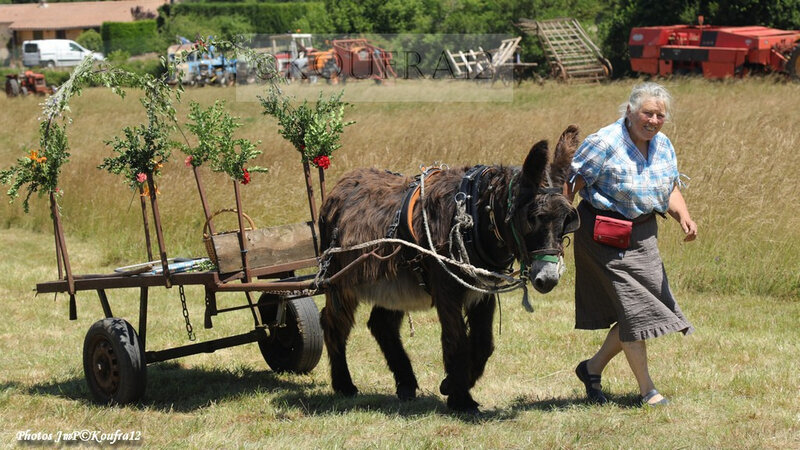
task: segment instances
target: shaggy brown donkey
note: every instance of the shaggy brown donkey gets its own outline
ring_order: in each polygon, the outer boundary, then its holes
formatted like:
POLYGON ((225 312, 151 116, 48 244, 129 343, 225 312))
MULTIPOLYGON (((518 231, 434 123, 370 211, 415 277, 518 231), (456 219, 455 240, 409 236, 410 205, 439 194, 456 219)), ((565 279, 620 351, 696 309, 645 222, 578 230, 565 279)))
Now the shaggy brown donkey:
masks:
MULTIPOLYGON (((368 326, 379 345, 395 378, 397 395, 401 399, 415 398, 418 384, 409 359, 401 341, 400 330, 404 312, 436 308, 442 329, 441 338, 446 376, 440 387, 449 407, 456 410, 478 411, 469 391, 481 376, 493 349, 492 323, 495 310, 495 296, 468 288, 451 276, 433 256, 393 243, 377 244, 378 252, 389 258, 367 258, 342 273, 326 290, 326 305, 320 315, 330 364, 333 390, 352 397, 358 391, 351 378, 346 357, 346 342, 353 326, 356 308, 362 300, 373 304, 368 326)), ((578 143, 578 129, 572 125, 562 134, 550 164, 546 140, 533 145, 521 168, 496 166, 442 170, 424 180, 424 198, 412 206, 412 228, 399 235, 429 250, 422 209, 426 212, 432 240, 437 253, 450 257, 451 234, 457 211, 456 198, 466 199, 473 219, 473 229, 463 236, 471 264, 495 271, 507 271, 514 259, 519 261, 536 289, 545 294, 558 283, 563 236, 578 227, 577 212, 561 193, 568 167, 578 143)), ((321 209, 319 225, 323 250, 332 247, 345 248, 394 234, 401 208, 416 180, 376 169, 360 169, 345 175, 331 191, 321 209)), ((364 253, 377 249, 373 247, 364 250, 331 253, 327 273, 337 273, 364 253)), ((479 283, 475 277, 449 263, 448 269, 470 284, 479 283)))

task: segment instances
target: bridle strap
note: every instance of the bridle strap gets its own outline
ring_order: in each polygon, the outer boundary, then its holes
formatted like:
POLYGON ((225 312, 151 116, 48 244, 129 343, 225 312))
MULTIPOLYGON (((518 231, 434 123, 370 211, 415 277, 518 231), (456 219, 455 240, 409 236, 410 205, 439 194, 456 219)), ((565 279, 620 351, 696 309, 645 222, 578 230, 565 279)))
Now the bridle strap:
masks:
MULTIPOLYGON (((513 217, 509 217, 507 221, 511 224, 511 231, 521 257, 520 262, 520 272, 525 274, 526 265, 525 258, 526 252, 514 222, 513 217)), ((547 249, 536 252, 531 259, 552 263, 559 263, 559 256, 564 252, 556 249, 547 249)), ((508 210, 507 214, 511 214, 514 208, 513 207, 514 198, 513 193, 513 184, 520 172, 516 172, 509 182, 508 191, 508 210)), ((538 194, 550 194, 563 195, 563 189, 556 187, 538 187, 538 194)))

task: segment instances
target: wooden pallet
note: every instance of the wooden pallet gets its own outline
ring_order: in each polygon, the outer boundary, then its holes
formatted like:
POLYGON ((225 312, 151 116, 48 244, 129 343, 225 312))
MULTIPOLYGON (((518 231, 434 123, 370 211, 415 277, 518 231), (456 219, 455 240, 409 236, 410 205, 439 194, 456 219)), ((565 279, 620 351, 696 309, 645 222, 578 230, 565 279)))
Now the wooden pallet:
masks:
POLYGON ((612 73, 611 65, 598 48, 587 35, 577 20, 570 18, 562 18, 542 21, 535 21, 527 19, 521 19, 517 26, 527 33, 538 37, 546 53, 551 70, 553 76, 567 82, 596 82, 608 79, 612 73))
POLYGON ((477 50, 470 49, 465 51, 458 51, 452 52, 448 49, 445 50, 447 56, 456 76, 465 76, 469 78, 477 78, 481 77, 493 79, 504 67, 512 69, 518 66, 536 66, 532 63, 519 63, 512 60, 522 38, 517 37, 508 39, 502 40, 499 48, 488 51, 479 46, 477 50))

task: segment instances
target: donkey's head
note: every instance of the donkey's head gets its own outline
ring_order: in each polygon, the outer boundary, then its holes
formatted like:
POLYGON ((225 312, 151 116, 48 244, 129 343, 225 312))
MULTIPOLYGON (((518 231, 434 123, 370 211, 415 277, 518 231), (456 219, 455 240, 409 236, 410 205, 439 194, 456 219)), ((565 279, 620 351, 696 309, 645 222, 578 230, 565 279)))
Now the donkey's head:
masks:
POLYGON ((572 158, 578 146, 578 128, 572 124, 562 134, 557 144, 552 162, 548 163, 548 145, 546 141, 541 141, 535 144, 528 154, 521 171, 511 189, 511 208, 506 219, 510 223, 516 249, 516 256, 529 270, 528 275, 535 289, 542 293, 547 293, 555 287, 563 271, 563 239, 566 234, 574 232, 579 227, 579 218, 576 210, 563 194, 562 191, 572 158))

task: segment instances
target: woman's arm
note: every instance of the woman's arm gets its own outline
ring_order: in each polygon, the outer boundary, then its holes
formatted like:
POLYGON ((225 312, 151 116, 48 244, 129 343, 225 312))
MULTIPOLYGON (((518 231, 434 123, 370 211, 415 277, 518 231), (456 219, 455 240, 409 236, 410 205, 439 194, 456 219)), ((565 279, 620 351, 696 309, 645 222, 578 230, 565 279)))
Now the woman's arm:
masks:
POLYGON ((685 200, 677 186, 675 186, 670 196, 667 211, 681 226, 686 235, 684 239, 687 242, 695 240, 697 236, 697 225, 691 218, 685 200))

